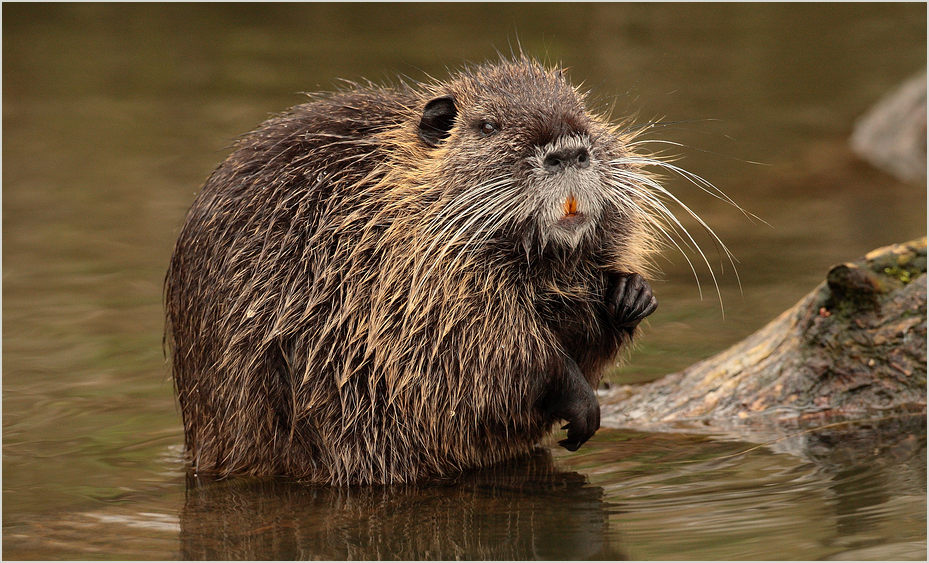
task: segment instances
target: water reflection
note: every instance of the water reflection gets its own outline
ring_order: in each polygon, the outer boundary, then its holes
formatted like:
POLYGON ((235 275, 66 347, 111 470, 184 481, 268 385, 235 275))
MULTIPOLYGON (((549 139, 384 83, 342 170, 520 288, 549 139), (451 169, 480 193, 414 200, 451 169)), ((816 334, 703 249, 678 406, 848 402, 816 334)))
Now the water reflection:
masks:
POLYGON ((4 555, 33 558, 263 559, 709 559, 863 559, 868 558, 921 559, 925 556, 926 460, 925 416, 916 416, 863 424, 826 427, 765 445, 701 435, 652 433, 604 428, 578 452, 539 450, 530 458, 471 473, 444 482, 414 486, 339 489, 310 486, 284 479, 207 479, 184 475, 176 447, 165 453, 166 482, 120 498, 100 499, 90 507, 53 513, 4 524, 4 555))
POLYGON ((604 487, 606 501, 611 508, 611 530, 622 530, 624 550, 634 559, 783 559, 858 558, 859 551, 894 546, 887 553, 899 559, 920 559, 925 556, 926 464, 925 416, 913 416, 868 423, 821 428, 778 442, 744 442, 729 434, 726 440, 695 434, 670 434, 601 430, 586 453, 559 460, 589 475, 592 483, 604 487), (914 518, 896 518, 902 510, 914 518))
POLYGON ((836 526, 839 537, 851 537, 869 532, 881 507, 894 503, 896 499, 905 495, 926 495, 927 447, 926 414, 894 416, 858 423, 829 426, 783 441, 783 446, 773 449, 788 451, 811 461, 830 475, 829 489, 832 493, 831 502, 836 515, 836 526))
POLYGON ((539 449, 530 458, 467 474, 444 484, 398 487, 363 487, 344 489, 310 486, 283 479, 244 479, 212 480, 188 476, 186 501, 180 517, 183 559, 495 559, 500 560, 543 559, 626 559, 620 549, 607 540, 608 518, 602 488, 588 484, 581 474, 557 469, 548 450, 539 449))
POLYGON ((309 486, 283 479, 240 479, 214 480, 187 476, 186 501, 180 515, 181 557, 189 559, 614 559, 686 559, 855 558, 883 545, 897 558, 916 559, 925 551, 924 520, 900 521, 896 513, 925 513, 926 434, 924 416, 909 416, 861 424, 824 427, 759 447, 752 443, 692 434, 664 434, 604 429, 577 454, 540 449, 530 458, 471 473, 443 483, 403 487, 330 488, 309 486))

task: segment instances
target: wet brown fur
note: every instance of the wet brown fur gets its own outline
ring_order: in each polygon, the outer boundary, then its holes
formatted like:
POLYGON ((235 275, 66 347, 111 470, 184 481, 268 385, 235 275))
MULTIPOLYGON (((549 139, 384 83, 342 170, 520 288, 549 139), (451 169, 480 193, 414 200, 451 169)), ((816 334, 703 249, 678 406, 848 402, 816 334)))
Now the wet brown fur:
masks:
POLYGON ((628 340, 624 333, 610 330, 602 299, 609 272, 645 272, 654 237, 641 211, 609 203, 588 235, 573 250, 545 240, 537 228, 515 219, 496 225, 455 204, 455 198, 503 173, 525 182, 527 155, 566 134, 586 134, 595 144, 594 156, 601 164, 624 156, 629 135, 586 110, 583 96, 558 72, 523 57, 465 69, 445 82, 387 87, 368 85, 318 97, 269 120, 237 143, 234 152, 213 173, 192 206, 178 240, 165 281, 168 334, 188 453, 195 470, 231 474, 287 474, 312 481, 341 484, 406 482, 486 465, 525 453, 552 429, 535 402, 560 376, 560 357, 572 356, 592 386, 628 340), (451 93, 460 111, 448 138, 431 148, 416 132, 426 102, 451 93), (476 136, 474 123, 488 116, 498 121, 506 134, 491 147, 476 136))

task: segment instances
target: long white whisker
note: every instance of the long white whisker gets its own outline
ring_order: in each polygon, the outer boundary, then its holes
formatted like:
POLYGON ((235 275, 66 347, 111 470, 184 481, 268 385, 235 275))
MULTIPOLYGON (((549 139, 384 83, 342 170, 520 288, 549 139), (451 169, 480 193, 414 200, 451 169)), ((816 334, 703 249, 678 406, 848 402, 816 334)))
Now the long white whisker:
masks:
MULTIPOLYGON (((451 267, 454 272, 455 266, 463 255, 475 241, 480 234, 481 238, 476 242, 475 246, 479 246, 488 240, 492 237, 495 230, 488 228, 494 224, 502 225, 508 222, 515 214, 518 208, 517 204, 520 202, 520 198, 513 197, 508 200, 504 200, 501 204, 498 200, 496 210, 492 213, 488 214, 487 218, 464 245, 460 249, 451 263, 451 267)), ((519 194, 518 190, 509 193, 508 195, 519 194)))
MULTIPOLYGON (((675 223, 675 216, 659 197, 645 190, 639 188, 636 184, 629 182, 623 182, 615 178, 611 180, 617 182, 620 188, 619 193, 625 190, 631 191, 641 198, 648 206, 660 215, 670 219, 670 222, 666 224, 681 240, 682 243, 690 250, 696 251, 680 233, 675 223)), ((624 202, 635 204, 630 198, 620 196, 624 202)), ((649 220, 653 219, 651 215, 645 215, 649 220)))
POLYGON ((508 177, 503 176, 490 179, 486 182, 475 187, 446 199, 440 199, 434 203, 441 206, 440 215, 446 213, 451 209, 467 201, 478 197, 482 194, 497 187, 511 183, 511 181, 508 177))
MULTIPOLYGON (((442 258, 460 237, 464 233, 479 220, 488 214, 479 212, 481 208, 473 205, 468 210, 470 214, 456 214, 456 216, 470 217, 445 243, 433 261, 432 265, 419 280, 411 295, 411 303, 413 297, 418 294, 432 272, 440 262, 442 258)), ((493 199, 489 198, 485 201, 477 201, 482 207, 497 206, 500 199, 506 199, 518 191, 517 187, 512 186, 495 194, 493 199)), ((432 243, 423 256, 420 265, 424 264, 434 249, 436 245, 454 224, 454 221, 449 221, 445 227, 434 239, 432 243)), ((412 276, 415 284, 419 268, 418 267, 412 276)))
MULTIPOLYGON (((441 227, 441 231, 432 236, 432 244, 421 257, 420 265, 425 261, 438 243, 442 240, 442 236, 453 226, 456 218, 470 216, 460 212, 470 205, 471 209, 466 211, 473 211, 474 204, 472 202, 482 203, 480 196, 485 195, 487 191, 506 185, 510 180, 503 178, 492 180, 485 184, 458 196, 439 210, 436 216, 425 229, 429 232, 433 232, 437 228, 441 227)), ((417 267, 414 276, 419 273, 419 267, 417 267)))
POLYGON ((664 144, 668 144, 680 147, 687 147, 681 143, 660 139, 642 139, 626 143, 627 147, 635 146, 643 144, 654 143, 664 144))
POLYGON ((471 189, 448 202, 443 204, 441 201, 435 204, 443 206, 426 228, 430 231, 436 227, 441 225, 447 218, 462 215, 458 212, 471 202, 475 200, 480 200, 482 196, 486 196, 489 191, 506 186, 513 181, 507 177, 503 177, 493 179, 484 184, 471 189))
POLYGON ((718 199, 725 201, 745 213, 745 211, 728 196, 711 183, 698 175, 690 172, 668 162, 645 157, 625 157, 612 162, 621 165, 626 165, 631 164, 643 166, 656 166, 665 168, 672 171, 691 182, 703 191, 718 199))
MULTIPOLYGON (((629 157, 612 161, 617 164, 637 164, 645 166, 656 166, 665 168, 674 172, 692 183, 705 192, 716 198, 728 203, 737 209, 751 221, 756 219, 770 227, 768 223, 756 215, 747 211, 738 204, 729 196, 711 182, 696 174, 673 164, 645 157, 639 157, 627 158, 629 157)), ((667 142, 671 144, 678 144, 669 141, 667 142)))
POLYGON ((641 185, 649 187, 666 196, 675 202, 698 222, 715 240, 724 251, 735 270, 734 258, 728 248, 711 228, 689 207, 673 194, 654 180, 645 176, 626 171, 618 170, 613 170, 613 173, 627 178, 641 185))
MULTIPOLYGON (((667 231, 659 220, 644 210, 633 200, 623 195, 619 195, 622 203, 638 210, 642 216, 646 218, 649 223, 663 234, 666 240, 676 247, 688 264, 696 281, 698 289, 698 295, 702 301, 703 295, 700 279, 695 267, 688 255, 673 236, 667 231)), ((618 193, 621 194, 621 190, 626 189, 633 191, 638 195, 642 196, 645 201, 649 203, 649 207, 654 209, 662 215, 669 216, 674 219, 673 215, 664 205, 659 202, 655 203, 645 194, 628 184, 620 182, 618 186, 613 186, 618 188, 618 193)), ((689 249, 693 250, 689 243, 682 237, 673 223, 666 224, 674 233, 689 249)))
POLYGON ((740 290, 742 290, 741 281, 735 262, 735 257, 712 228, 711 228, 692 210, 665 188, 653 180, 643 177, 640 180, 673 200, 698 221, 703 228, 712 236, 715 241, 724 252, 732 267, 740 290))
MULTIPOLYGON (((641 186, 649 187, 671 199, 676 203, 698 222, 715 240, 726 255, 732 265, 738 280, 738 275, 732 254, 714 231, 688 206, 670 192, 653 180, 644 176, 623 170, 614 169, 612 174, 627 178, 641 186)), ((723 315, 725 314, 720 290, 715 273, 706 256, 696 241, 676 217, 672 215, 674 223, 679 226, 694 245, 707 267, 715 286, 723 315)), ((739 280, 739 288, 741 284, 739 280)))

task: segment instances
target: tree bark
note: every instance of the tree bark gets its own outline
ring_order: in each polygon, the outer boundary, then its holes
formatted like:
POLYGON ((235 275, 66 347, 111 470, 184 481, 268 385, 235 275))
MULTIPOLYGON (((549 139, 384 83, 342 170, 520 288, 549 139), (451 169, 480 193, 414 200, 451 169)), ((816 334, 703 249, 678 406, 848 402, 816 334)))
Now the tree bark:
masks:
POLYGON ((658 430, 683 429, 711 431, 753 426, 775 427, 779 424, 795 426, 798 421, 811 418, 865 416, 897 410, 926 412, 926 238, 877 249, 855 262, 834 266, 822 284, 762 329, 727 350, 685 370, 644 385, 616 387, 601 397, 604 426, 658 430))

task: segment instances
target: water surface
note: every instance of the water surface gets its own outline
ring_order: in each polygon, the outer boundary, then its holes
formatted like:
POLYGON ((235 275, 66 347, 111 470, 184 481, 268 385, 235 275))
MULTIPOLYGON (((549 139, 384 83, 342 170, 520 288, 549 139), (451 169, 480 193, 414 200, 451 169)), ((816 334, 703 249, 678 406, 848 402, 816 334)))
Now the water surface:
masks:
MULTIPOLYGON (((629 364, 609 376, 613 381, 642 381, 688 366, 751 333, 814 287, 830 266, 882 245, 926 235, 926 187, 902 184, 854 159, 845 145, 854 120, 884 93, 927 64, 924 4, 638 5, 585 4, 503 5, 5 5, 3 9, 3 553, 6 558, 349 557, 642 558, 925 558, 925 481, 913 478, 925 464, 925 426, 916 425, 909 455, 822 464, 772 446, 721 459, 751 446, 721 439, 603 431, 576 455, 560 452, 435 487, 355 492, 310 489, 283 481, 188 482, 182 461, 180 421, 161 347, 161 282, 174 240, 193 195, 236 137, 274 112, 303 101, 300 92, 335 88, 339 79, 444 76, 446 66, 492 58, 513 43, 540 57, 560 61, 615 115, 666 121, 655 136, 679 142, 680 164, 709 179, 771 225, 757 222, 675 178, 667 184, 710 223, 738 257, 742 291, 728 266, 718 276, 725 318, 706 270, 698 268, 704 300, 683 257, 669 252, 655 291, 662 302, 629 364)), ((707 237, 700 239, 716 268, 722 260, 707 237)))

